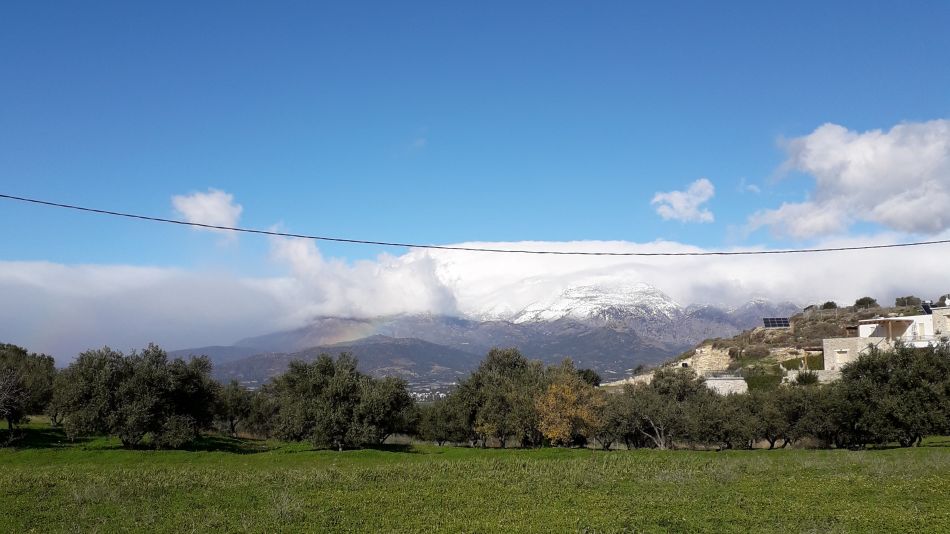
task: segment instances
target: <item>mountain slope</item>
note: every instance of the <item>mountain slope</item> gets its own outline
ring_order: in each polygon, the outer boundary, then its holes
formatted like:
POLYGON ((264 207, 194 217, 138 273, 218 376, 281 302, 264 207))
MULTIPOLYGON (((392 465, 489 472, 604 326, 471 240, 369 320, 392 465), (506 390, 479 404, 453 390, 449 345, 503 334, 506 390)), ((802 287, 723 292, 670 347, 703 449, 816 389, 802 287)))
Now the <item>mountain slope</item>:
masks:
POLYGON ((633 331, 644 341, 675 350, 693 345, 707 338, 731 335, 760 323, 763 317, 786 316, 799 310, 798 306, 788 302, 775 304, 762 300, 755 300, 733 309, 723 309, 707 305, 684 308, 663 292, 652 286, 643 283, 630 285, 588 285, 569 288, 557 296, 532 304, 513 316, 512 321, 519 324, 545 322, 568 318, 590 324, 633 331))
POLYGON ((353 354, 358 360, 360 370, 376 376, 395 376, 403 378, 412 383, 451 383, 461 376, 467 375, 478 363, 482 356, 411 338, 393 338, 377 335, 355 341, 315 347, 291 353, 276 352, 259 354, 225 363, 214 368, 213 373, 216 378, 223 381, 234 379, 248 385, 259 385, 285 371, 292 360, 312 361, 322 354, 337 355, 344 352, 353 354))
POLYGON ((170 358, 189 358, 193 356, 202 355, 207 356, 214 366, 222 365, 237 360, 260 353, 260 349, 252 347, 230 346, 207 346, 197 348, 176 350, 167 352, 170 358))
POLYGON ((350 350, 365 360, 365 368, 372 372, 392 374, 418 380, 448 380, 465 373, 493 347, 516 347, 529 358, 553 363, 569 357, 579 366, 592 368, 606 377, 620 376, 641 364, 654 364, 695 346, 705 339, 727 337, 761 324, 761 317, 789 315, 799 309, 793 304, 758 300, 730 309, 707 305, 681 306, 660 290, 645 284, 626 285, 588 285, 576 286, 510 314, 507 320, 490 320, 429 314, 368 318, 321 317, 300 328, 240 340, 234 346, 176 351, 173 355, 208 352, 215 364, 230 376, 260 380, 275 369, 285 368, 290 355, 305 356, 325 351, 333 354, 350 350))

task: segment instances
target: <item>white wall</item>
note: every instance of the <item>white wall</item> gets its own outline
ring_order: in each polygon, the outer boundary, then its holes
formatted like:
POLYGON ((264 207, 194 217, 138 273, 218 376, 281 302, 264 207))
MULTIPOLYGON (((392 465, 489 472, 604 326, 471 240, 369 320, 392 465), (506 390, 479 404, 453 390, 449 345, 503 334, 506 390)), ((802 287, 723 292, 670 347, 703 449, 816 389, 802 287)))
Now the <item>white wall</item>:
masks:
POLYGON ((705 385, 710 389, 721 395, 727 395, 733 393, 744 393, 748 391, 748 386, 745 380, 740 377, 705 377, 705 385))
MULTIPOLYGON (((900 319, 913 322, 901 335, 902 339, 913 340, 915 331, 917 336, 930 336, 934 335, 934 315, 925 314, 921 315, 900 317, 900 319)), ((859 324, 858 333, 859 337, 863 338, 878 337, 886 337, 888 332, 888 327, 886 323, 877 323, 859 324)), ((899 333, 903 327, 896 324, 892 327, 895 333, 899 333)))

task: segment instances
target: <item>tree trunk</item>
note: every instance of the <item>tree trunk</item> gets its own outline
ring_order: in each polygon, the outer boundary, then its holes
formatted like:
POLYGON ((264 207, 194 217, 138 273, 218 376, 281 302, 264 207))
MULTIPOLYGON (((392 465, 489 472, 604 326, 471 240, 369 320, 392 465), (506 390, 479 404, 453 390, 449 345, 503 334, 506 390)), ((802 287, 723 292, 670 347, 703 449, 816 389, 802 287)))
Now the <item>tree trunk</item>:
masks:
POLYGON ((641 433, 652 440, 658 449, 665 450, 667 449, 667 436, 659 429, 656 426, 651 420, 647 418, 647 421, 653 429, 653 434, 647 432, 643 430, 640 430, 641 433))

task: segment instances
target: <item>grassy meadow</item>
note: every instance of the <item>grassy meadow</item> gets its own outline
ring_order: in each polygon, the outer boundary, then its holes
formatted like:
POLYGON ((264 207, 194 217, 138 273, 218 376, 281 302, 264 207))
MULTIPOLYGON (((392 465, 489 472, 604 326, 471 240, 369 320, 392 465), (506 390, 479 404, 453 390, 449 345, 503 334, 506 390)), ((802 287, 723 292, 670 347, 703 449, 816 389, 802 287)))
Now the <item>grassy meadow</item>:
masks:
POLYGON ((311 450, 308 445, 207 438, 191 451, 122 450, 117 441, 103 438, 69 444, 58 431, 36 423, 21 447, 0 449, 0 532, 207 532, 375 531, 534 532, 789 531, 793 532, 950 531, 950 438, 928 440, 922 448, 859 451, 803 450, 701 452, 697 451, 488 450, 428 446, 339 452, 311 450))

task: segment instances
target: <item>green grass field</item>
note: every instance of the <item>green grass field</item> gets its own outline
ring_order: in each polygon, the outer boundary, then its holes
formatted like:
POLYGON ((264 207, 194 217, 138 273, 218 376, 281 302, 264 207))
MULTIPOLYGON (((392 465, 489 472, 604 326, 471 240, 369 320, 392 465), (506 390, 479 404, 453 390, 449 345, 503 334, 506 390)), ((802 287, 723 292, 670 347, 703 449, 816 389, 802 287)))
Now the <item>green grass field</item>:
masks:
POLYGON ((430 531, 501 532, 781 531, 800 532, 950 532, 950 439, 934 439, 921 448, 860 451, 813 451, 803 450, 712 452, 683 451, 495 450, 416 446, 404 450, 312 451, 307 446, 208 438, 192 451, 125 451, 114 440, 100 439, 70 444, 56 431, 33 425, 25 448, 0 450, 0 532, 153 532, 430 531))

